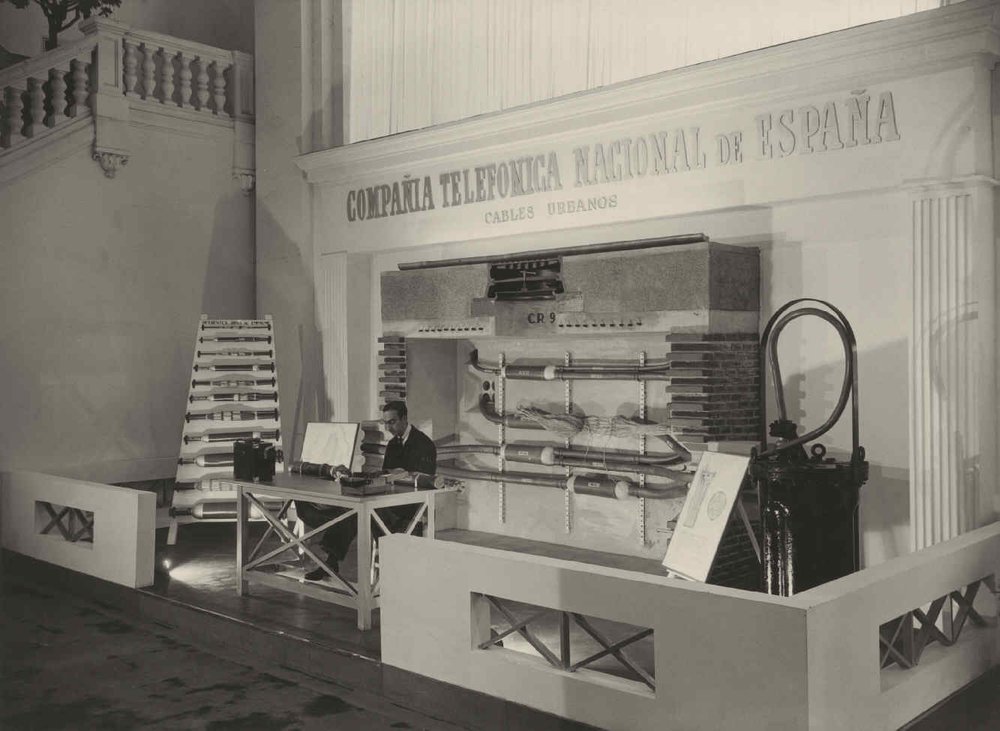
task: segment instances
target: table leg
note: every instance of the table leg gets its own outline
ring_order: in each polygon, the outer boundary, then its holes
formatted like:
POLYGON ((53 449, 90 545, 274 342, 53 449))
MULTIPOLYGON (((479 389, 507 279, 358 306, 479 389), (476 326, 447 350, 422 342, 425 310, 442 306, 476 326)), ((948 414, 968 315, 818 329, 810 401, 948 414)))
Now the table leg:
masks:
POLYGON ((430 538, 434 538, 435 534, 435 496, 432 491, 428 491, 426 498, 427 524, 427 530, 426 537, 430 538))
POLYGON ((178 522, 176 518, 172 517, 168 528, 167 545, 173 546, 177 543, 178 527, 178 522))
POLYGON ((356 517, 358 522, 356 543, 357 549, 357 595, 358 629, 363 630, 368 630, 372 628, 373 590, 371 582, 372 547, 370 507, 363 502, 358 509, 356 517))
POLYGON ((246 551, 249 537, 248 532, 248 506, 242 485, 237 485, 237 535, 236 558, 237 593, 240 597, 248 592, 248 583, 245 578, 244 568, 246 551))

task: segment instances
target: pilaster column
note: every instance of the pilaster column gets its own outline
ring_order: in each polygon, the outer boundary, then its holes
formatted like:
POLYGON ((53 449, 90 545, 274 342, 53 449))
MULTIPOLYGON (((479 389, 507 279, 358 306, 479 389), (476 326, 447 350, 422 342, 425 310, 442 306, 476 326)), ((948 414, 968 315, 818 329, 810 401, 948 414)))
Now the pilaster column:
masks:
POLYGON ((315 277, 317 317, 322 345, 324 383, 327 403, 332 413, 320 414, 320 418, 337 421, 347 421, 349 380, 348 341, 347 333, 349 304, 347 296, 347 254, 342 252, 317 256, 315 277))
POLYGON ((371 255, 337 252, 317 256, 315 271, 317 318, 322 342, 324 379, 327 401, 332 411, 329 417, 335 421, 359 421, 372 418, 373 410, 370 380, 373 367, 371 353, 375 335, 371 329, 371 298, 372 266, 371 255))
POLYGON ((997 472, 997 362, 995 236, 993 228, 995 192, 992 179, 978 178, 968 181, 916 187, 912 191, 913 294, 910 389, 910 504, 911 544, 915 550, 946 540, 994 519, 997 472))
MULTIPOLYGON (((130 154, 129 101, 126 97, 124 36, 128 26, 94 16, 80 23, 79 28, 86 36, 96 36, 97 42, 95 61, 92 106, 95 123, 94 160, 99 162, 107 177, 114 177, 115 172, 127 163, 130 154)), ((146 88, 144 92, 148 97, 150 89, 146 88)))

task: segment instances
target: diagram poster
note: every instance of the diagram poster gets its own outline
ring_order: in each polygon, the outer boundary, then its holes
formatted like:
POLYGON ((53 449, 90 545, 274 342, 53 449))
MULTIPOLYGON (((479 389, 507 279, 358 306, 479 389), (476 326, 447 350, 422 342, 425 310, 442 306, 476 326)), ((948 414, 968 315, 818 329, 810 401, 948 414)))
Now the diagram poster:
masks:
POLYGON ((673 536, 668 546, 663 565, 671 572, 687 579, 702 581, 707 579, 724 532, 735 504, 749 464, 749 457, 720 453, 706 452, 702 457, 682 510, 673 536))

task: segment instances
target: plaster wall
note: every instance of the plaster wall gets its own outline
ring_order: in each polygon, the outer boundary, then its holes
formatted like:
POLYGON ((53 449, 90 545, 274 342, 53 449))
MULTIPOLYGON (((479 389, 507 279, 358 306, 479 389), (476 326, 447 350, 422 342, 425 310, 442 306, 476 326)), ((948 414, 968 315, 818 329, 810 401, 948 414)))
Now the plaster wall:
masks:
POLYGON ((4 342, 0 370, 5 398, 0 423, 0 464, 6 469, 37 470, 100 482, 118 482, 173 477, 199 314, 237 318, 254 316, 253 232, 250 201, 231 178, 232 131, 195 136, 135 125, 131 129, 132 154, 128 164, 109 180, 90 156, 89 142, 63 159, 18 178, 0 190, 1 247, 5 263, 0 269, 0 341, 4 342))
POLYGON ((274 316, 280 387, 284 407, 280 419, 288 455, 297 455, 307 422, 327 420, 333 415, 322 387, 322 346, 315 308, 311 207, 308 186, 292 160, 308 148, 302 76, 308 53, 308 3, 258 1, 254 8, 256 38, 268 39, 268 48, 281 48, 281 53, 264 53, 255 59, 256 125, 256 238, 257 314, 274 316))
MULTIPOLYGON (((135 28, 161 33, 221 48, 253 53, 254 47, 253 0, 168 0, 125 0, 110 18, 135 28)), ((0 43, 10 51, 31 57, 42 53, 48 29, 45 17, 36 4, 31 2, 26 9, 18 9, 8 2, 0 5, 0 43)), ((82 37, 77 24, 60 34, 60 46, 82 37)))

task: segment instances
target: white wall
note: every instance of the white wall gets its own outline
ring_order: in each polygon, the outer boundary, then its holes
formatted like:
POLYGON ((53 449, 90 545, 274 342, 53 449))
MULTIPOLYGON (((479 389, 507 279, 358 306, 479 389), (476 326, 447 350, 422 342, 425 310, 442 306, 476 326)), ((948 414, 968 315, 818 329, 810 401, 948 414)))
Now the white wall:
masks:
MULTIPOLYGON (((230 50, 237 50, 252 53, 254 48, 253 0, 125 0, 110 18, 138 29, 162 33, 230 50)), ((0 43, 10 51, 33 57, 43 51, 43 40, 48 34, 47 22, 40 8, 33 2, 23 9, 18 9, 9 3, 0 3, 0 43)), ((83 37, 76 24, 60 34, 60 45, 83 37)))
POLYGON ((6 469, 38 470, 98 481, 113 482, 173 477, 199 316, 246 317, 254 316, 252 202, 232 179, 232 132, 198 137, 134 125, 130 162, 109 180, 91 157, 89 141, 67 158, 23 176, 0 189, 0 248, 5 254, 0 273, 0 340, 3 344, 0 373, 4 396, 0 425, 0 464, 6 469))
POLYGON ((274 316, 281 397, 284 406, 281 418, 286 450, 292 460, 296 457, 307 422, 328 419, 330 412, 322 382, 322 352, 314 301, 312 226, 309 189, 293 159, 308 149, 308 141, 304 139, 307 121, 304 109, 303 70, 309 46, 302 41, 308 25, 308 3, 259 0, 255 6, 256 37, 261 39, 260 55, 255 57, 256 109, 256 158, 257 313, 274 316))

